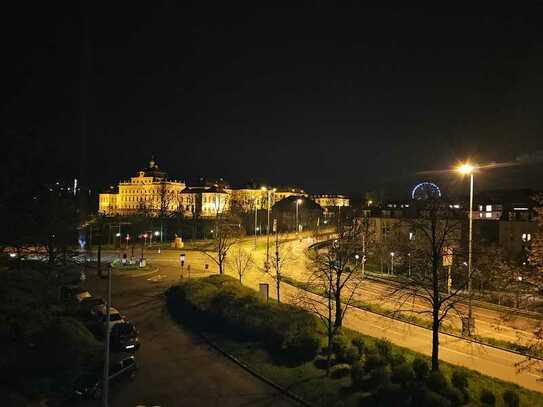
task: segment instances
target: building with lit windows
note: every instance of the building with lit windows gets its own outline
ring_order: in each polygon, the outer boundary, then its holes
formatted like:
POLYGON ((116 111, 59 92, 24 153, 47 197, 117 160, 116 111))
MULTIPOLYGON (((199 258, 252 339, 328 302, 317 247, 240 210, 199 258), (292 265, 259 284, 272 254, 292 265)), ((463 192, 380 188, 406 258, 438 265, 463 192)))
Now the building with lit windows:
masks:
POLYGON ((138 213, 148 213, 152 215, 156 215, 163 211, 169 213, 176 211, 178 208, 181 191, 186 187, 184 182, 169 180, 166 173, 160 170, 157 163, 153 160, 151 160, 147 169, 139 171, 137 176, 133 177, 128 181, 123 181, 118 184, 117 191, 104 193, 99 194, 99 213, 109 216, 121 215, 128 215, 138 213))
POLYGON ((224 189, 214 186, 198 186, 196 187, 186 187, 180 194, 180 207, 179 209, 184 216, 191 218, 211 218, 228 212, 230 208, 230 194, 224 189))
MULTIPOLYGON (((476 195, 473 210, 473 232, 475 241, 499 245, 509 256, 517 257, 524 255, 537 228, 534 218, 534 208, 538 204, 532 199, 536 192, 528 190, 499 190, 495 191, 481 191, 476 195)), ((408 233, 406 220, 417 216, 414 204, 415 200, 405 201, 386 202, 378 206, 366 207, 363 211, 363 216, 368 218, 372 235, 376 242, 385 242, 399 230, 403 233, 408 233)), ((464 220, 462 235, 466 240, 469 212, 467 198, 452 200, 449 206, 460 214, 464 220)))
POLYGON ((231 199, 233 205, 237 205, 242 211, 246 212, 263 209, 267 208, 267 192, 260 187, 255 185, 245 185, 238 187, 233 187, 226 190, 229 192, 231 199))
POLYGON ((350 200, 347 196, 341 195, 335 195, 325 194, 323 195, 314 195, 310 198, 324 209, 324 217, 328 217, 339 210, 341 210, 341 207, 350 207, 350 200))
POLYGON ((272 198, 272 207, 276 203, 291 196, 308 197, 308 194, 302 189, 294 187, 279 187, 275 189, 272 198))

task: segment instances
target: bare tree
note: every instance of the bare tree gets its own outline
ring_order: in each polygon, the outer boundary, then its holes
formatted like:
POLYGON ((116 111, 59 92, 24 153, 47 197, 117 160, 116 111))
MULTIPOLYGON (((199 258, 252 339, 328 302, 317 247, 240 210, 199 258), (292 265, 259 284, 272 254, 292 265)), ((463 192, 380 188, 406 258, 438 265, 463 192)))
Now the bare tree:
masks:
POLYGON ((235 250, 232 258, 231 265, 235 272, 239 278, 240 284, 242 283, 242 279, 253 263, 253 258, 252 254, 244 249, 238 245, 235 250))
MULTIPOLYGON (((534 208, 535 214, 536 214, 535 219, 537 226, 536 232, 531 240, 530 245, 528 251, 528 261, 531 266, 537 271, 537 276, 543 276, 543 194, 538 195, 534 198, 539 204, 540 206, 534 208)), ((539 281, 543 281, 540 277, 539 281)))
POLYGON ((327 370, 329 374, 333 339, 341 328, 345 316, 362 282, 363 277, 361 272, 362 260, 360 256, 361 244, 360 236, 361 224, 356 224, 351 228, 341 228, 338 238, 318 246, 309 253, 312 271, 307 283, 310 291, 300 290, 295 300, 298 305, 310 310, 316 314, 325 327, 328 342, 327 353, 327 370), (323 296, 312 294, 311 291, 321 292, 323 296))
POLYGON ((237 244, 243 235, 243 230, 238 220, 224 213, 217 213, 215 221, 215 228, 213 234, 213 251, 205 247, 199 250, 210 258, 217 264, 220 274, 224 274, 225 270, 227 256, 233 246, 237 244))
POLYGON ((285 234, 281 235, 276 230, 275 243, 275 249, 270 257, 271 269, 274 273, 270 276, 275 280, 277 293, 277 301, 281 303, 280 288, 281 290, 282 273, 285 267, 295 259, 292 249, 291 242, 287 238, 285 234))
POLYGON ((454 260, 458 263, 457 255, 462 253, 460 242, 462 222, 462 216, 441 199, 430 198, 413 205, 412 217, 398 224, 397 243, 396 257, 404 263, 402 268, 405 272, 405 262, 409 261, 409 270, 401 276, 399 284, 393 286, 387 296, 396 299, 398 312, 405 311, 422 314, 429 314, 432 322, 432 370, 439 370, 439 333, 442 323, 451 311, 455 311, 460 318, 465 321, 461 313, 462 309, 456 305, 464 299, 460 294, 465 285, 463 280, 458 279, 453 287, 451 273, 454 260), (423 307, 416 307, 417 303, 423 307))

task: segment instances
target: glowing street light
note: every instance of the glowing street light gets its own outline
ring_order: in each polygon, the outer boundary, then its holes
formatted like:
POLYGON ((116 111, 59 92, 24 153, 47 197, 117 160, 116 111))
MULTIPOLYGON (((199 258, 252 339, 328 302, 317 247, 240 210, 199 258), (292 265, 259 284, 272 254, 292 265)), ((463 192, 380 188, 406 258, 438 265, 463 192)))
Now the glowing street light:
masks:
POLYGON ((467 262, 468 270, 468 318, 467 323, 468 334, 471 335, 474 324, 472 309, 472 280, 471 276, 472 272, 472 258, 473 214, 474 177, 474 173, 477 167, 469 163, 463 163, 457 167, 456 171, 463 175, 470 175, 470 192, 469 215, 469 223, 468 246, 468 264, 467 262))
POLYGON ((390 252, 391 260, 391 274, 395 273, 394 272, 394 260, 395 252, 390 252))
POLYGON ((475 170, 475 166, 469 163, 465 163, 458 166, 457 169, 458 172, 463 175, 471 175, 475 170))
POLYGON ((270 239, 269 241, 270 231, 270 221, 271 199, 271 194, 275 192, 276 188, 270 189, 265 186, 264 185, 261 189, 261 190, 267 192, 267 226, 266 230, 267 236, 266 257, 266 262, 265 266, 266 270, 268 269, 269 261, 269 247, 270 239))
POLYGON ((297 234, 300 228, 300 227, 298 219, 299 205, 304 201, 300 198, 296 200, 296 232, 297 234))

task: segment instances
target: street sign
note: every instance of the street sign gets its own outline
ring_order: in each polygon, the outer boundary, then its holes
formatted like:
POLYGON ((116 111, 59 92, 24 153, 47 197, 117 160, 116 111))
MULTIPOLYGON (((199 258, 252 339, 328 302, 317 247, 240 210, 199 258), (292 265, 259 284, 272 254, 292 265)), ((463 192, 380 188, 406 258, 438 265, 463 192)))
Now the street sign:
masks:
POLYGON ((269 284, 265 283, 260 283, 259 286, 259 292, 262 299, 264 301, 267 303, 269 300, 269 284))
POLYGON ((452 266, 453 262, 453 248, 451 247, 444 247, 442 251, 443 255, 443 266, 447 267, 452 266))

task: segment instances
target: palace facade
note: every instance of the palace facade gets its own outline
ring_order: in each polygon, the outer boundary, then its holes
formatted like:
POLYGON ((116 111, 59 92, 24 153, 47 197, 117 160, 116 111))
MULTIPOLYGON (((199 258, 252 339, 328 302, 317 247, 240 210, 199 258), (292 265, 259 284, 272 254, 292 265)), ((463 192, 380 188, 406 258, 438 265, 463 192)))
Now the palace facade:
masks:
MULTIPOLYGON (((140 213, 147 213, 154 217, 164 213, 179 213, 186 217, 195 218, 209 218, 228 211, 234 207, 244 212, 250 212, 256 210, 264 210, 268 208, 268 198, 270 208, 280 201, 293 196, 308 198, 308 194, 303 189, 291 187, 268 188, 255 185, 247 185, 239 187, 229 187, 222 179, 212 182, 207 182, 201 179, 198 185, 188 186, 182 181, 170 180, 165 172, 160 170, 154 159, 149 162, 148 168, 140 171, 128 181, 119 182, 117 189, 99 194, 99 213, 109 216, 122 216, 140 213)), ((312 198, 317 204, 321 205, 326 212, 330 207, 349 206, 349 199, 340 195, 319 195, 312 198)))

